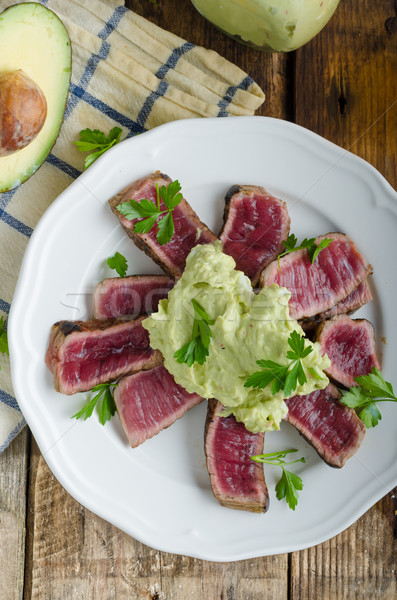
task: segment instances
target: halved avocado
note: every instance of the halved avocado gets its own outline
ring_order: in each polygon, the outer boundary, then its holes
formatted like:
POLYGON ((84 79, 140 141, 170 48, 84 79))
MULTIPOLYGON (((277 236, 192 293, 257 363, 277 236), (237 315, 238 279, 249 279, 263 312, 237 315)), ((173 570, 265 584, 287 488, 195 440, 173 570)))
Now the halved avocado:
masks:
POLYGON ((42 164, 56 141, 62 122, 69 88, 71 72, 71 45, 67 30, 60 19, 49 9, 39 3, 23 3, 9 7, 0 14, 0 76, 22 70, 43 92, 47 105, 47 112, 44 124, 35 138, 25 147, 9 155, 0 157, 0 192, 7 191, 21 184, 35 172, 42 164))

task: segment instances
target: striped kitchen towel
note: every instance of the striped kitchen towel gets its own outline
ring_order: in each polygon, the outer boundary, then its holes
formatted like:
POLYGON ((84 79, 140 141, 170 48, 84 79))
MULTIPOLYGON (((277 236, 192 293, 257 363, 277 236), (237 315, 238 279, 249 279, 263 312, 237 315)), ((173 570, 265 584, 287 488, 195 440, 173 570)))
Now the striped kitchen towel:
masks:
MULTIPOLYGON (((83 171, 84 157, 72 142, 78 138, 80 130, 87 128, 98 129, 108 132, 114 125, 123 129, 122 138, 133 136, 163 123, 178 119, 238 115, 252 115, 264 100, 264 93, 248 75, 213 51, 196 46, 160 28, 125 8, 118 0, 44 0, 40 2, 58 13, 67 28, 71 39, 73 56, 71 85, 62 128, 57 141, 43 166, 23 185, 0 195, 0 314, 6 321, 24 251, 33 229, 48 206, 83 171)), ((8 358, 7 354, 0 354, 0 452, 6 448, 25 423, 12 390, 8 358)), ((15 2, 0 0, 0 12, 15 2)))

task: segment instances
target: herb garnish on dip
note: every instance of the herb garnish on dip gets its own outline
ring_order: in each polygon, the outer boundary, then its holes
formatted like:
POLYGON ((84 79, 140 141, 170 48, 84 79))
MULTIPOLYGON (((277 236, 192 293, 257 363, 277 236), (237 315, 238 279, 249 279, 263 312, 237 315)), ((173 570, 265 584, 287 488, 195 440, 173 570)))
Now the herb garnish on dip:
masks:
POLYGON ((261 389, 245 386, 247 379, 258 370, 258 361, 266 360, 285 365, 291 362, 286 354, 292 351, 288 341, 293 330, 303 337, 303 331, 297 321, 289 317, 288 302, 291 294, 287 289, 273 285, 255 294, 252 289, 250 280, 240 271, 236 270, 234 260, 222 252, 221 242, 196 246, 189 254, 183 274, 166 299, 160 301, 158 310, 142 323, 149 332, 151 347, 162 351, 165 366, 179 384, 191 393, 197 393, 206 398, 216 398, 224 405, 228 414, 232 414, 252 432, 278 430, 282 419, 287 415, 287 408, 283 398, 296 395, 304 395, 327 386, 329 380, 322 371, 330 365, 328 356, 321 356, 320 345, 304 340, 305 347, 311 346, 312 350, 301 358, 301 362, 306 381, 297 380, 295 389, 286 397, 282 388, 275 392, 271 385, 261 389), (211 335, 208 355, 202 364, 195 362, 190 365, 176 360, 175 353, 191 341, 196 314, 192 304, 193 298, 210 318, 211 335))

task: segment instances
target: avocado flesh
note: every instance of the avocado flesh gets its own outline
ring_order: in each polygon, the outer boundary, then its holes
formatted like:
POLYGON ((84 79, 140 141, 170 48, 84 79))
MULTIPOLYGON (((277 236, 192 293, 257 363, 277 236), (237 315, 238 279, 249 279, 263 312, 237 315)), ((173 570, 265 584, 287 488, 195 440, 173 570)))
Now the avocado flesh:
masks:
POLYGON ((47 100, 47 114, 45 123, 37 137, 24 148, 8 156, 0 157, 0 193, 9 190, 21 184, 33 174, 43 163, 55 142, 62 123, 71 75, 71 44, 66 28, 57 16, 45 6, 35 3, 22 3, 8 8, 0 14, 0 74, 12 72, 21 69, 41 88, 47 100))

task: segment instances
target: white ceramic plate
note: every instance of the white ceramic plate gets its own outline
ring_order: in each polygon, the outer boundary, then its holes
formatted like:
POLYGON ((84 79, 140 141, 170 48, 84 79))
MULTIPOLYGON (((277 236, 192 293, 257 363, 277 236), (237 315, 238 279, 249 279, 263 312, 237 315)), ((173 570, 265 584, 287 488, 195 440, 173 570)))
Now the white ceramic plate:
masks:
POLYGON ((107 200, 132 181, 158 169, 181 182, 185 197, 214 233, 220 229, 224 194, 231 184, 260 184, 287 202, 292 222, 291 229, 300 239, 338 230, 349 234, 375 268, 371 284, 374 301, 356 313, 373 321, 386 380, 396 381, 397 341, 395 306, 397 288, 394 263, 397 222, 396 193, 373 167, 346 151, 291 123, 262 117, 209 120, 186 120, 168 124, 120 144, 97 161, 54 202, 36 228, 25 256, 10 315, 9 330, 13 383, 18 402, 49 466, 61 483, 80 503, 144 543, 161 550, 217 561, 228 561, 297 550, 320 543, 345 529, 397 484, 397 407, 391 403, 382 403, 383 422, 373 430, 369 430, 360 451, 339 471, 327 466, 293 428, 284 422, 281 431, 266 434, 265 451, 296 446, 308 461, 295 470, 303 477, 304 487, 295 513, 275 498, 274 487, 280 475, 279 468, 265 467, 265 474, 270 492, 270 510, 265 514, 254 514, 222 508, 212 495, 203 452, 204 403, 187 413, 181 420, 135 450, 128 447, 117 416, 103 428, 95 417, 83 423, 70 418, 83 404, 85 395, 65 396, 53 391, 52 376, 43 363, 51 325, 59 319, 86 319, 92 317, 92 295, 98 281, 115 274, 106 265, 106 258, 118 250, 128 258, 130 273, 157 273, 160 269, 129 240, 107 206, 107 200))

